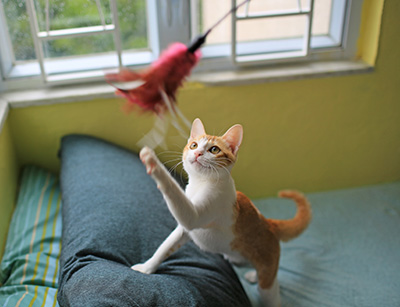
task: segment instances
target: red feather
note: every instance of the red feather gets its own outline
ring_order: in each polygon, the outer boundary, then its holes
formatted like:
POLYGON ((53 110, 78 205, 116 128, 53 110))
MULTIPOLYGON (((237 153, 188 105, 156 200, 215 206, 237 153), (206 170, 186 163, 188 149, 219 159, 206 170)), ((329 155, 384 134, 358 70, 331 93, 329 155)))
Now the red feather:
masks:
POLYGON ((200 59, 201 55, 199 49, 193 53, 188 51, 188 47, 181 43, 174 43, 167 48, 161 55, 159 59, 152 64, 147 70, 140 72, 136 72, 126 69, 122 69, 119 73, 106 75, 106 79, 109 83, 116 82, 125 82, 141 80, 145 83, 133 89, 122 89, 117 87, 116 94, 120 96, 125 97, 128 101, 128 107, 130 110, 133 105, 137 105, 145 111, 152 111, 159 115, 166 111, 167 107, 164 102, 159 90, 163 90, 167 95, 171 102, 175 103, 177 89, 182 85, 185 78, 189 76, 191 71, 200 59))

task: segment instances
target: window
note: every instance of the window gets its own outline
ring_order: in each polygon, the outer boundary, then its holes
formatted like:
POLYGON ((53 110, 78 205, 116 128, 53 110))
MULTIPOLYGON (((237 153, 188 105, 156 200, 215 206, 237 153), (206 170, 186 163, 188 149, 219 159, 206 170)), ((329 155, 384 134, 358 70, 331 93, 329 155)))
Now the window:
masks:
MULTIPOLYGON (((0 89, 11 89, 21 87, 21 79, 30 81, 23 83, 23 87, 73 83, 101 79, 105 70, 122 66, 141 68, 150 63, 173 41, 189 43, 191 39, 208 28, 226 12, 243 0, 37 0, 0 0, 0 62, 1 74, 0 89)), ((203 58, 197 70, 230 69, 243 66, 262 65, 284 61, 312 61, 324 59, 351 59, 355 54, 362 0, 252 0, 223 22, 208 36, 206 45, 202 48, 203 58)))
MULTIPOLYGON (((208 45, 203 49, 206 56, 231 56, 235 65, 248 65, 280 61, 284 60, 315 59, 321 58, 323 52, 325 58, 349 58, 354 55, 360 17, 362 1, 330 0, 253 0, 241 7, 232 17, 230 21, 226 21, 222 24, 215 31, 208 41, 208 45)), ((199 0, 195 1, 198 6, 196 18, 194 22, 196 26, 195 32, 200 32, 205 28, 209 27, 221 12, 229 10, 230 3, 223 1, 199 0)), ((240 0, 232 0, 232 5, 236 5, 240 0)))
POLYGON ((3 77, 10 79, 25 77, 37 77, 43 82, 64 82, 81 78, 91 78, 102 75, 102 70, 121 65, 133 65, 151 62, 147 33, 146 0, 115 0, 3 0, 0 8, 1 36, 3 40, 0 51, 1 55, 3 77), (134 51, 135 56, 131 58, 134 51))

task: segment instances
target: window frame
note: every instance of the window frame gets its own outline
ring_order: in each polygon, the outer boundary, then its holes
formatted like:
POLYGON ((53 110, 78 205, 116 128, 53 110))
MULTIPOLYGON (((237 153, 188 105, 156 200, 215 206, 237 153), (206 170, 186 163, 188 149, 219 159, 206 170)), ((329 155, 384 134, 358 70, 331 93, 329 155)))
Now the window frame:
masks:
MULTIPOLYGON (((272 65, 284 63, 299 63, 320 61, 347 60, 354 60, 356 56, 358 35, 360 27, 361 19, 362 0, 332 0, 333 6, 337 6, 331 10, 337 15, 342 8, 344 10, 341 25, 335 25, 337 18, 331 18, 330 31, 329 35, 310 38, 312 45, 315 40, 333 41, 325 46, 323 42, 311 47, 307 55, 303 55, 288 57, 283 56, 278 58, 268 58, 258 61, 246 61, 243 63, 236 61, 232 57, 234 47, 226 45, 224 46, 206 46, 202 48, 203 57, 203 61, 219 57, 219 61, 211 61, 214 63, 209 67, 215 67, 216 70, 225 69, 233 69, 255 67, 260 67, 260 65, 265 69, 272 65)), ((232 0, 233 5, 240 1, 238 0, 232 0)), ((231 19, 234 27, 235 20, 231 19)), ((209 69, 205 64, 205 69, 209 69)))
MULTIPOLYGON (((57 72, 48 83, 40 75, 39 64, 34 62, 21 63, 17 65, 14 59, 3 8, 1 2, 0 9, 0 91, 27 88, 43 88, 58 85, 64 85, 98 81, 103 80, 104 72, 107 68, 98 68, 94 63, 91 70, 70 72, 66 74, 59 74, 60 71, 66 71, 73 66, 73 61, 78 66, 80 61, 86 61, 87 65, 97 62, 101 63, 110 62, 109 69, 117 68, 118 64, 111 54, 92 55, 85 57, 79 57, 72 59, 60 59, 49 61, 50 72, 57 72)), ((259 69, 268 70, 271 66, 282 63, 295 64, 327 60, 354 60, 357 49, 357 41, 361 18, 362 0, 332 0, 333 5, 344 2, 346 6, 346 13, 343 20, 343 30, 336 30, 331 40, 341 36, 340 42, 335 47, 321 48, 311 48, 310 52, 305 56, 294 58, 282 58, 258 62, 241 64, 232 60, 232 47, 228 44, 217 46, 206 46, 202 48, 203 58, 194 73, 230 70, 236 71, 257 65, 259 69)), ((133 51, 122 51, 122 65, 130 68, 141 69, 147 66, 160 55, 161 50, 165 49, 170 42, 177 41, 189 43, 195 34, 194 25, 195 14, 194 10, 197 0, 183 1, 167 1, 147 0, 148 30, 149 50, 133 51), (179 21, 171 21, 172 15, 180 16, 179 21)), ((330 25, 332 30, 340 27, 330 25)), ((331 24, 335 22, 335 18, 331 18, 331 24)))

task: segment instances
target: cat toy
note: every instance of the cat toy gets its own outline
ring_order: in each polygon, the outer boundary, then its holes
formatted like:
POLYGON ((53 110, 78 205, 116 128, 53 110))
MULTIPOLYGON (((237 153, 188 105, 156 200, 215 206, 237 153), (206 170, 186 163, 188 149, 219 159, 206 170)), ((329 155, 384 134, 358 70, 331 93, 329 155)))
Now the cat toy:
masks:
POLYGON ((129 112, 138 107, 143 112, 153 112, 156 116, 153 128, 137 143, 140 148, 146 145, 152 148, 159 146, 165 147, 165 137, 170 121, 183 137, 187 138, 186 134, 179 123, 179 118, 190 129, 191 125, 177 106, 176 95, 178 90, 199 61, 201 57, 200 47, 205 43, 207 37, 215 27, 216 27, 226 18, 244 4, 248 4, 251 0, 245 0, 229 11, 204 33, 195 38, 189 46, 178 42, 172 43, 150 67, 146 70, 138 72, 123 68, 117 73, 110 73, 105 75, 106 81, 116 88, 115 95, 125 98, 127 102, 124 109, 129 112), (131 84, 134 83, 134 87, 125 88, 115 83, 127 83, 131 84), (167 118, 167 111, 171 115, 171 119, 167 118))

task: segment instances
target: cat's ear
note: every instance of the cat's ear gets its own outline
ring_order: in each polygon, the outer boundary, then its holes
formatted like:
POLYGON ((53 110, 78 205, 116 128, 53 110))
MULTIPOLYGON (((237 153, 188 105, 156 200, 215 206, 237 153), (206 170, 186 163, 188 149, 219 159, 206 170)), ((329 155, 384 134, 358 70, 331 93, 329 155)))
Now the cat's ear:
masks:
POLYGON ((229 145, 233 154, 236 155, 239 148, 241 144, 243 137, 243 127, 239 124, 232 126, 222 137, 229 145))
POLYGON ((200 119, 196 118, 193 122, 191 130, 191 133, 190 138, 192 139, 203 135, 206 134, 205 131, 204 127, 200 119))

